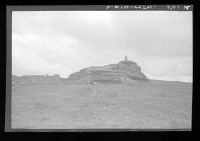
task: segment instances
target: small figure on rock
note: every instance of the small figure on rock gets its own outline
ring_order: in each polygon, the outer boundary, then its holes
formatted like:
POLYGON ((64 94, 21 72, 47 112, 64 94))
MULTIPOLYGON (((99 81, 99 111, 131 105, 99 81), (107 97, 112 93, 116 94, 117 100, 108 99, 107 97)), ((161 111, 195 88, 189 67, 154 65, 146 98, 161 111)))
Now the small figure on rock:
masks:
POLYGON ((128 61, 128 59, 126 55, 125 57, 125 61, 128 61))

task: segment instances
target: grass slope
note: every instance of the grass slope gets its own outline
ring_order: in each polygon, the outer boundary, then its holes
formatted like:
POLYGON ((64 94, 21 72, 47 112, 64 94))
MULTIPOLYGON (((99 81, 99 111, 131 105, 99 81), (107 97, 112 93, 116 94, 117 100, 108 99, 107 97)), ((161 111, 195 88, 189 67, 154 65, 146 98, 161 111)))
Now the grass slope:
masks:
POLYGON ((129 83, 108 85, 97 84, 91 85, 86 84, 50 85, 20 85, 12 87, 12 128, 43 129, 72 129, 76 128, 80 129, 84 128, 120 128, 143 129, 172 129, 191 128, 192 94, 192 83, 160 81, 152 80, 148 83, 137 83, 133 84, 129 83))

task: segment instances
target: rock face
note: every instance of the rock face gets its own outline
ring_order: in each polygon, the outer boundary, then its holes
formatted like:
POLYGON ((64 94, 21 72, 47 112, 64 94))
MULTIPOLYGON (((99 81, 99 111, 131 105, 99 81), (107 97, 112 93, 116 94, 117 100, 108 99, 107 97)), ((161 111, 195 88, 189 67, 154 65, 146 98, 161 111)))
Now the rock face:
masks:
POLYGON ((104 66, 94 66, 86 68, 83 69, 78 72, 72 73, 69 77, 68 79, 75 82, 82 83, 87 83, 91 84, 98 83, 122 83, 126 81, 139 81, 148 82, 149 79, 141 72, 141 68, 135 62, 127 60, 127 57, 124 61, 120 61, 120 62, 116 64, 112 64, 104 66))

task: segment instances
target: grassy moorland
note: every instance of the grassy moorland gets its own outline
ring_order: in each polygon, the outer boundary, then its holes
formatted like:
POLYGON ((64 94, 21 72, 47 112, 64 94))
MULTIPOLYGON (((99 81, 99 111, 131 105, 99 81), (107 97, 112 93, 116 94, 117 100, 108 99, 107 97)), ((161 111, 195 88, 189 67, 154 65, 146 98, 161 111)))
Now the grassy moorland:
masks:
POLYGON ((12 128, 43 129, 72 129, 76 128, 80 129, 91 128, 120 128, 143 129, 174 129, 191 128, 192 94, 192 83, 175 82, 151 80, 149 83, 138 83, 108 84, 105 85, 101 84, 88 85, 90 84, 70 84, 48 85, 17 85, 12 87, 12 128))

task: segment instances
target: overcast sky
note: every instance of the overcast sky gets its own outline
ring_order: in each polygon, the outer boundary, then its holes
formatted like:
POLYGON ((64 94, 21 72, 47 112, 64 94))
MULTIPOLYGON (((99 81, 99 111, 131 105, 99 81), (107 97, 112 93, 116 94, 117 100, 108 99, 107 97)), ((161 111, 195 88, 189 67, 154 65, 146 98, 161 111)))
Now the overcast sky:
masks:
POLYGON ((69 74, 76 72, 85 67, 106 65, 116 63, 124 59, 124 56, 128 55, 128 59, 137 63, 141 67, 142 71, 148 78, 153 79, 192 82, 192 69, 193 65, 192 58, 192 11, 178 11, 26 11, 14 11, 12 14, 12 73, 16 75, 43 74, 59 74, 63 77, 68 77, 69 74))

